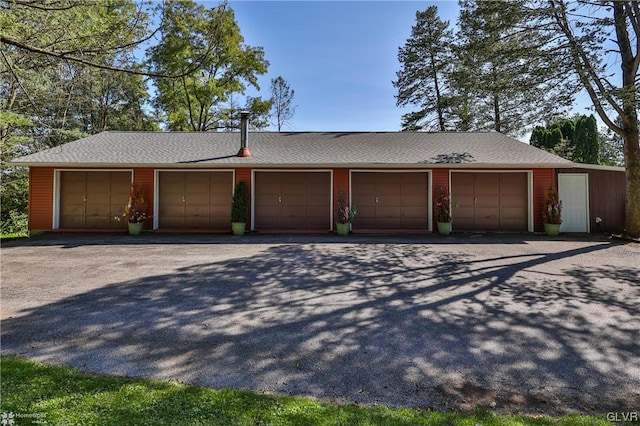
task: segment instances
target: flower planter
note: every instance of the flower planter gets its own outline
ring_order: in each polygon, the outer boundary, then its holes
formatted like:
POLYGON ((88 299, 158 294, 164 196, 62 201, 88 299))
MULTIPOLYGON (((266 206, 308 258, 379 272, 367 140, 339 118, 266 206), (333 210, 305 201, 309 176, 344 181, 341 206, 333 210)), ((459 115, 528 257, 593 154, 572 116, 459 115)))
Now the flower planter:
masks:
POLYGON ((448 235, 451 233, 451 229, 452 225, 451 222, 437 222, 438 233, 444 235, 448 235))
POLYGON ((128 222, 128 231, 130 235, 140 235, 142 230, 142 227, 143 223, 141 222, 134 223, 128 222))
POLYGON ((560 224, 556 224, 544 223, 544 225, 545 233, 549 236, 558 236, 559 234, 560 224))
POLYGON ((246 228, 246 223, 244 222, 232 222, 232 233, 237 236, 244 235, 246 228))
POLYGON ((336 230, 337 234, 343 236, 347 236, 349 233, 350 223, 336 223, 336 230))

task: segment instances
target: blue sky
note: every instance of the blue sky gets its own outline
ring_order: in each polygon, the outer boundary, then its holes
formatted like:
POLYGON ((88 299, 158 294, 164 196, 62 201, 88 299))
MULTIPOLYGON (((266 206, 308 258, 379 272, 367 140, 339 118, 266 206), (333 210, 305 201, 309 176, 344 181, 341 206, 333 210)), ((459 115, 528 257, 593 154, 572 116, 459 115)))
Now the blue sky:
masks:
MULTIPOLYGON (((456 1, 427 2, 423 1, 317 1, 232 1, 228 2, 235 12, 237 21, 247 44, 253 46, 262 46, 270 66, 267 74, 260 79, 261 96, 270 98, 270 80, 281 75, 295 91, 294 103, 297 107, 295 114, 284 130, 305 131, 399 131, 403 110, 395 106, 396 90, 392 84, 400 65, 397 59, 398 48, 404 45, 415 22, 415 13, 432 5, 438 6, 441 19, 450 21, 454 26, 459 6, 456 1)), ((203 2, 208 8, 218 3, 203 2)), ((259 93, 247 92, 253 96, 259 93)))

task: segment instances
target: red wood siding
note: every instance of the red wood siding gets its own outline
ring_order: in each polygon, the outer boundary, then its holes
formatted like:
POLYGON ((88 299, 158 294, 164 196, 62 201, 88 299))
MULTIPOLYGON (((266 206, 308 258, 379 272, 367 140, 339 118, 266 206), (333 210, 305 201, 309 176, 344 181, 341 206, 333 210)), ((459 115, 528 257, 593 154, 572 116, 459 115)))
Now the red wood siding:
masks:
POLYGON ((338 195, 340 190, 343 190, 345 194, 345 197, 348 203, 350 202, 350 182, 349 169, 345 168, 338 169, 333 169, 333 199, 332 226, 331 230, 335 228, 336 215, 337 201, 338 195))
POLYGON ((533 204, 534 226, 534 232, 544 232, 544 227, 542 219, 542 213, 545 191, 550 187, 557 188, 554 169, 533 169, 533 204))
MULTIPOLYGON (((432 170, 432 198, 436 195, 439 187, 442 186, 445 190, 445 192, 450 191, 449 184, 449 175, 450 169, 444 169, 438 168, 432 170)), ((432 200, 432 229, 436 230, 437 228, 436 220, 435 215, 435 203, 433 199, 432 200)), ((452 199, 455 203, 455 194, 452 194, 452 199)))
MULTIPOLYGON (((252 168, 235 168, 235 180, 234 185, 240 182, 245 182, 249 196, 251 198, 252 182, 252 168)), ((250 198, 249 203, 248 221, 246 229, 252 229, 252 225, 251 220, 253 207, 250 198)))
MULTIPOLYGON (((149 216, 153 214, 154 198, 154 168, 135 168, 133 176, 134 182, 140 185, 146 202, 146 212, 149 216)), ((153 229, 153 220, 147 220, 144 224, 144 229, 153 229)))
POLYGON ((29 231, 51 230, 53 221, 54 176, 54 172, 53 168, 47 167, 31 167, 29 173, 29 231))
POLYGON ((560 169, 556 171, 559 173, 580 173, 588 175, 589 216, 591 232, 623 232, 625 221, 625 171, 582 169, 560 169), (595 223, 596 217, 600 217, 602 221, 599 226, 595 223))

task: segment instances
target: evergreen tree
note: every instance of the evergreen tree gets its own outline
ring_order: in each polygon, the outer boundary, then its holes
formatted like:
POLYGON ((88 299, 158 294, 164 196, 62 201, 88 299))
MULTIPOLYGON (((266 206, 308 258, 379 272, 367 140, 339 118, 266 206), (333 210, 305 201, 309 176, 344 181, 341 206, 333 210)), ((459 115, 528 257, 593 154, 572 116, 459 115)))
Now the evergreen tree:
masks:
POLYGON ((280 132, 283 125, 293 117, 296 107, 292 104, 295 92, 283 78, 281 76, 271 80, 272 108, 273 108, 278 132, 280 132))
POLYGON ((520 135, 537 120, 550 118, 568 107, 576 90, 564 77, 566 66, 557 58, 553 47, 549 46, 551 36, 542 25, 536 26, 543 18, 535 9, 525 7, 525 0, 500 2, 461 0, 457 54, 459 58, 454 75, 453 87, 463 88, 473 96, 474 114, 474 129, 491 129, 511 135, 520 135), (521 30, 525 25, 529 25, 526 31, 521 30))
POLYGON ((588 117, 582 115, 577 120, 575 126, 575 130, 574 145, 575 149, 573 159, 576 162, 588 164, 598 164, 600 151, 599 142, 599 138, 596 119, 592 114, 588 117))
POLYGON ((402 130, 437 130, 444 131, 452 128, 449 109, 451 105, 450 92, 447 79, 448 69, 452 60, 451 47, 453 43, 452 32, 449 28, 449 23, 441 21, 438 15, 436 6, 430 6, 424 12, 416 11, 416 24, 412 27, 411 36, 399 50, 398 59, 401 64, 401 70, 397 73, 397 80, 392 83, 399 90, 396 98, 398 106, 416 106, 418 110, 404 114, 402 118, 402 130))

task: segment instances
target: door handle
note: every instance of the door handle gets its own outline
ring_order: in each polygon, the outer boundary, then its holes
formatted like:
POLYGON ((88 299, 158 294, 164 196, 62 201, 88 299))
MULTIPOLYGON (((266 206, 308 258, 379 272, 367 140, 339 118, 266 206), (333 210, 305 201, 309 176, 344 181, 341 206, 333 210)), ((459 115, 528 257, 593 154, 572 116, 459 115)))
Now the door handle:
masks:
POLYGON ((280 195, 278 198, 278 202, 281 203, 282 201, 282 199, 280 195))
POLYGON ((375 203, 378 203, 379 201, 379 199, 377 195, 375 198, 375 203))
POLYGON ((87 200, 86 195, 83 195, 83 202, 85 202, 86 204, 87 200))
POLYGON ((186 203, 186 198, 183 194, 182 201, 184 203, 186 203))

